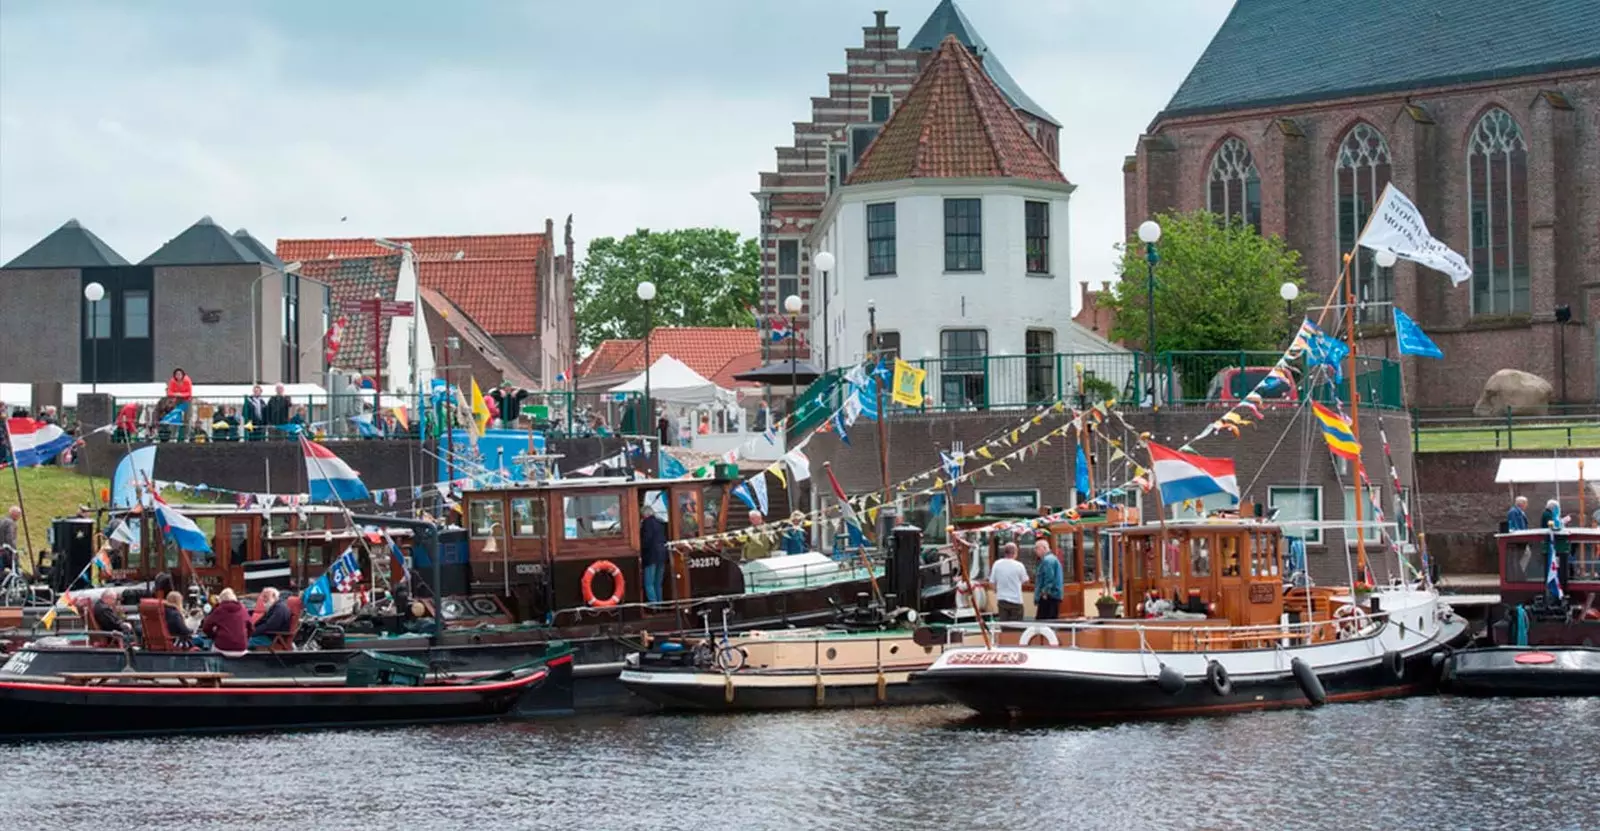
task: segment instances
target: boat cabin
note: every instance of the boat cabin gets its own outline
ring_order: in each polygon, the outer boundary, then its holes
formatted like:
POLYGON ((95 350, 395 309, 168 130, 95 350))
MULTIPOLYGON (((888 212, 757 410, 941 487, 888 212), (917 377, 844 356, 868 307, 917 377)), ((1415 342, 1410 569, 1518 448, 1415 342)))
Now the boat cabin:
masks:
MULTIPOLYGON (((1084 512, 1075 520, 1060 519, 1040 529, 1012 530, 1015 526, 1004 524, 1011 518, 975 515, 958 518, 953 523, 958 530, 977 528, 983 529, 973 550, 959 552, 975 580, 987 576, 991 564, 1001 556, 1001 547, 1008 542, 1015 542, 1019 548, 1018 558, 1027 568, 1030 578, 1024 585, 1024 599, 1030 598, 1033 587, 1031 576, 1037 571, 1036 544, 1045 540, 1063 564, 1064 588, 1060 612, 1061 618, 1074 618, 1092 614, 1096 600, 1104 593, 1113 569, 1110 532, 1114 527, 1138 522, 1138 509, 1113 507, 1104 512, 1084 512)), ((1016 517, 1014 522, 1025 523, 1038 517, 1016 517)))
POLYGON ((1501 601, 1507 605, 1529 603, 1548 594, 1549 559, 1552 549, 1559 560, 1559 575, 1563 591, 1571 603, 1588 608, 1600 604, 1600 528, 1568 528, 1551 535, 1547 530, 1533 529, 1496 535, 1498 554, 1501 601))

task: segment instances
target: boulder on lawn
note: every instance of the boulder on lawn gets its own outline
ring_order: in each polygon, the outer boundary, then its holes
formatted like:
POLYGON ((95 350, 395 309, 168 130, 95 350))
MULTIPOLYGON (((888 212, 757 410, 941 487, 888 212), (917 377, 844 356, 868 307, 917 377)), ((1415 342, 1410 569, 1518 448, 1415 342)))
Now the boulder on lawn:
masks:
POLYGON ((1534 374, 1514 369, 1502 369, 1493 374, 1487 381, 1480 397, 1474 407, 1474 413, 1481 417, 1505 415, 1508 409, 1514 415, 1546 415, 1553 390, 1551 383, 1534 374))

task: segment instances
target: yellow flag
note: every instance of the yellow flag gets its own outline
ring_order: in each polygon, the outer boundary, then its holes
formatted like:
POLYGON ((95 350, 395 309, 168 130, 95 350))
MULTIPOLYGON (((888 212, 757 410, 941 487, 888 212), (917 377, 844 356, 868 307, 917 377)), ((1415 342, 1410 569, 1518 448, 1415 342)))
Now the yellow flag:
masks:
POLYGON ((923 384, 926 377, 926 370, 916 368, 905 361, 897 358, 895 363, 892 398, 893 402, 912 407, 920 407, 923 403, 923 384))
POLYGON ((52 606, 40 620, 39 622, 42 627, 46 629, 52 629, 57 616, 57 607, 52 606))
POLYGON ((488 423, 490 416, 485 399, 474 377, 471 381, 471 411, 479 433, 484 431, 488 423))
POLYGON ((992 454, 986 446, 980 446, 976 452, 978 455, 985 459, 991 459, 993 458, 992 454))
POLYGON ((787 487, 787 482, 782 470, 782 462, 773 465, 765 470, 778 479, 780 483, 787 487))

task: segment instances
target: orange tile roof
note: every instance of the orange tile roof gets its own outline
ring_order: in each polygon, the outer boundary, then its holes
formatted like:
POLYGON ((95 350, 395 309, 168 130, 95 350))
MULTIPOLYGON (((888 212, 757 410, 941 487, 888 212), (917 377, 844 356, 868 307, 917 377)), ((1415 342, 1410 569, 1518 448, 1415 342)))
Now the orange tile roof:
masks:
POLYGON ((423 286, 419 291, 419 297, 437 313, 447 327, 456 332, 463 342, 475 350, 493 367, 500 372, 503 380, 533 390, 538 386, 528 371, 523 367, 485 330, 466 312, 452 302, 440 292, 423 286))
MULTIPOLYGON (((761 366, 760 332, 753 328, 693 327, 664 327, 653 330, 650 337, 650 358, 657 361, 661 355, 670 355, 723 388, 748 385, 733 379, 731 375, 761 366)), ((613 339, 604 341, 579 364, 578 377, 616 373, 643 371, 645 364, 643 341, 638 339, 613 339)))
MULTIPOLYGON (((362 257, 304 262, 299 272, 301 276, 329 285, 334 317, 345 315, 347 324, 340 341, 340 349, 331 364, 342 368, 371 371, 374 365, 373 326, 371 317, 348 307, 377 295, 389 300, 395 297, 402 257, 398 253, 386 252, 386 256, 362 257)), ((379 331, 378 350, 387 349, 389 327, 381 327, 379 331)))
MULTIPOLYGON (((387 238, 396 243, 409 243, 420 261, 463 259, 508 259, 537 258, 542 252, 545 235, 537 233, 449 236, 396 237, 387 238)), ((370 238, 347 238, 343 239, 279 239, 276 254, 285 262, 386 255, 393 252, 379 246, 370 238)))
POLYGON ((418 264, 420 286, 441 292, 493 336, 538 334, 538 259, 498 259, 423 261, 418 264))
POLYGON ((1065 184, 1066 178, 1031 134, 976 58, 953 35, 947 37, 848 178, 847 185, 921 178, 1021 178, 1065 184))
MULTIPOLYGON (((410 244, 417 258, 419 285, 439 291, 493 336, 538 334, 539 263, 547 240, 544 234, 517 234, 450 236, 394 237, 389 241, 410 244)), ((276 252, 281 260, 310 262, 393 255, 398 253, 378 245, 371 237, 340 239, 279 239, 276 252)))

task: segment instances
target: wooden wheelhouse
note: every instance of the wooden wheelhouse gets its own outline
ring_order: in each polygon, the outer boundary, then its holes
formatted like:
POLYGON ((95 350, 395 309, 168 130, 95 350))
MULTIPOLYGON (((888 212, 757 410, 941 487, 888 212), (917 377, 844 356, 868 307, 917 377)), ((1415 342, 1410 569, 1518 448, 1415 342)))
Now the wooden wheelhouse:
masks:
MULTIPOLYGON (((1064 586, 1060 618, 1074 618, 1092 614, 1095 602, 1104 592, 1114 568, 1111 531, 1114 527, 1138 522, 1138 510, 1114 507, 1104 512, 1082 512, 1077 520, 1057 520, 1042 528, 1014 532, 1005 522, 1026 523, 1037 517, 1003 517, 972 515, 954 520, 956 530, 986 529, 973 551, 958 547, 957 555, 963 559, 970 574, 987 576, 991 564, 1001 556, 1001 547, 1008 542, 1016 542, 1021 560, 1031 576, 1037 573, 1036 542, 1046 541, 1063 564, 1064 586)), ((1024 584, 1025 603, 1031 604, 1032 579, 1024 584)))
POLYGON ((1549 556, 1552 548, 1560 561, 1559 574, 1563 591, 1578 605, 1588 607, 1600 601, 1600 528, 1567 528, 1552 536, 1549 531, 1534 529, 1496 535, 1498 554, 1501 602, 1510 605, 1530 602, 1548 593, 1549 556))
POLYGON ((1167 600, 1175 609, 1240 626, 1278 624, 1284 612, 1283 586, 1282 535, 1278 526, 1246 521, 1204 522, 1138 526, 1119 530, 1118 542, 1123 571, 1124 600, 1130 614, 1142 614, 1153 600, 1167 600))

